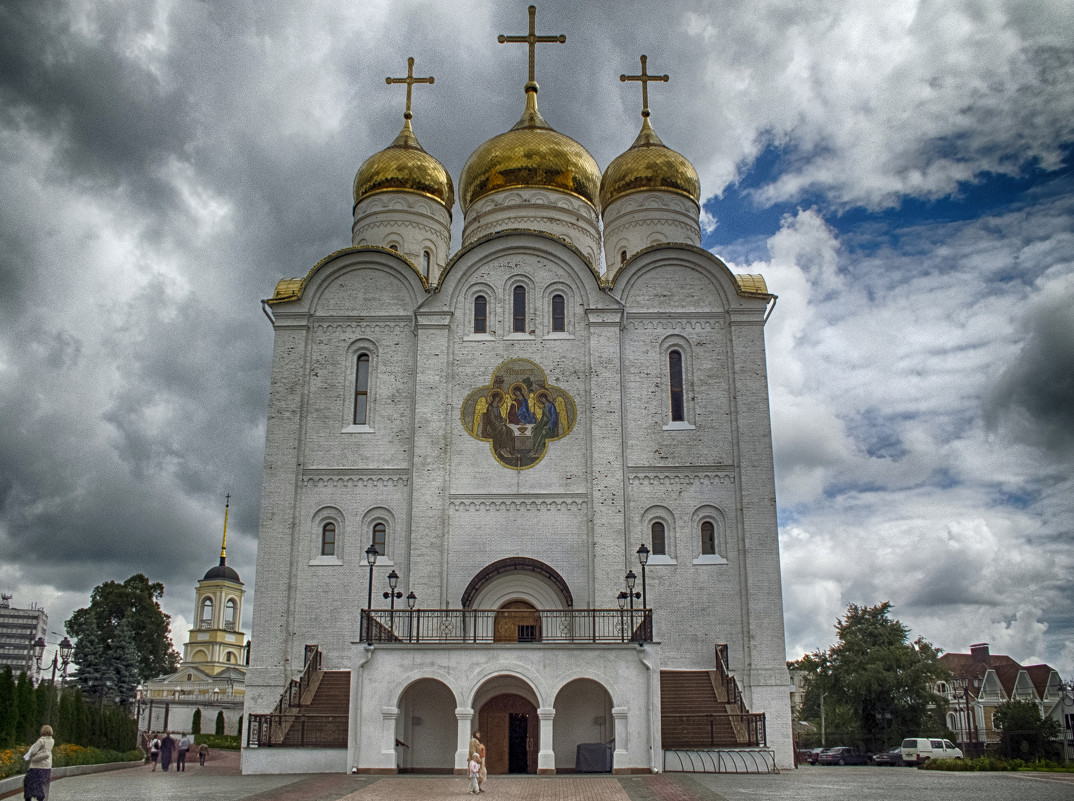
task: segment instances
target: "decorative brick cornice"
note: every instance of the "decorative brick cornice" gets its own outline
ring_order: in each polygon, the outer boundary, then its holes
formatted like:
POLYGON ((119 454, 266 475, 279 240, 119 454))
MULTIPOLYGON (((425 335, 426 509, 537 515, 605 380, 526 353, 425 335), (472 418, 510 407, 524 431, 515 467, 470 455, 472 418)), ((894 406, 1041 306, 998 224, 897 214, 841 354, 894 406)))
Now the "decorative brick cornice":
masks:
POLYGON ((412 332, 413 321, 342 321, 318 321, 314 323, 314 333, 339 333, 350 334, 401 333, 412 332))
POLYGON ((302 482, 306 487, 327 488, 337 488, 404 486, 409 485, 410 475, 408 470, 398 469, 383 470, 369 469, 330 469, 312 468, 303 471, 302 482))
POLYGON ((716 484, 735 483, 735 469, 730 466, 701 466, 681 468, 644 467, 629 468, 629 486, 689 486, 697 484, 716 484))
POLYGON ((513 496, 509 498, 499 498, 495 496, 469 496, 455 497, 449 500, 450 511, 482 512, 489 511, 568 511, 586 512, 588 506, 587 497, 560 496, 545 498, 530 496, 513 496))
POLYGON ((635 313, 629 313, 625 325, 626 329, 682 331, 701 331, 722 330, 724 321, 718 319, 701 317, 686 319, 681 318, 653 317, 641 317, 635 313))

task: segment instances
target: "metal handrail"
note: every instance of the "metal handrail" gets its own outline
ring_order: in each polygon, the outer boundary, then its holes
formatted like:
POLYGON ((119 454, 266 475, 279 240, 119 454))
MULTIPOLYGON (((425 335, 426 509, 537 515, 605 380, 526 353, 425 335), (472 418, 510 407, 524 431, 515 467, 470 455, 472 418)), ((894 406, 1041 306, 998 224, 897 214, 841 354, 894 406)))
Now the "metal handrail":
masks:
POLYGON ((518 643, 583 644, 641 643, 653 641, 652 609, 565 609, 541 610, 519 609, 442 609, 388 610, 362 610, 360 621, 360 639, 365 642, 411 644, 499 644, 518 643))

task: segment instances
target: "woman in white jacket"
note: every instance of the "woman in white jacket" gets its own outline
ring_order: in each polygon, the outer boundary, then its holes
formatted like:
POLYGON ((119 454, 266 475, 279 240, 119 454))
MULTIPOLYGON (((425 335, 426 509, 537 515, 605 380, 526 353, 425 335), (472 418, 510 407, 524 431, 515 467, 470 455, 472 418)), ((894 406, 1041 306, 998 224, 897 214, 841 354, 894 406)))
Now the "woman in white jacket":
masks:
POLYGON ((41 801, 47 801, 52 767, 52 751, 54 746, 53 731, 50 725, 44 725, 40 731, 41 735, 25 754, 24 758, 29 764, 24 780, 24 797, 25 801, 35 798, 41 801))

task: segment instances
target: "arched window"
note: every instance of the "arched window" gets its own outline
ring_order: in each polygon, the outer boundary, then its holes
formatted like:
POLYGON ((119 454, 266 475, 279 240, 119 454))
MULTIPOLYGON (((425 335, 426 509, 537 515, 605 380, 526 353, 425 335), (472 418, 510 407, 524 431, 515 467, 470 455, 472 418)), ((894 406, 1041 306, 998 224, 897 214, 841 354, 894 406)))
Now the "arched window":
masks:
POLYGON ((428 280, 430 273, 430 269, 431 259, 430 252, 426 249, 423 253, 423 265, 424 277, 428 280))
POLYGON ((518 333, 526 333, 526 288, 518 284, 513 291, 513 332, 518 333))
POLYGON ((651 526, 652 555, 667 555, 666 540, 666 531, 664 523, 659 521, 654 521, 651 526))
POLYGON ((712 521, 707 520, 702 522, 700 527, 701 543, 701 554, 706 555, 712 555, 716 554, 716 546, 715 527, 712 521))
POLYGON ((321 556, 334 556, 336 548, 336 527, 334 522, 327 522, 322 526, 321 539, 321 556))
POLYGON ((234 631, 236 627, 236 603, 234 599, 228 599, 225 606, 224 628, 230 631, 234 631))
POLYGON ((552 332, 565 332, 565 303, 564 296, 560 294, 555 294, 552 298, 552 332))
POLYGON ((389 250, 393 251, 394 252, 398 252, 399 248, 398 244, 393 243, 389 245, 389 250))
POLYGON ((487 298, 483 295, 477 295, 474 299, 474 314, 473 329, 474 333, 483 334, 487 332, 487 298))
POLYGON ((369 379, 370 357, 368 353, 360 353, 357 357, 357 365, 355 381, 354 425, 365 425, 367 421, 369 379))
POLYGON ((213 602, 210 597, 206 597, 202 600, 201 607, 201 611, 199 625, 200 628, 211 628, 213 615, 213 602))
POLYGON ((669 356, 671 420, 679 422, 684 421, 683 385, 683 374, 682 355, 679 350, 670 350, 669 356))
POLYGON ((372 531, 372 545, 376 548, 378 555, 382 556, 386 555, 386 525, 382 522, 378 522, 374 524, 372 531))
POLYGON ((233 655, 230 651, 228 652, 227 652, 225 656, 225 662, 230 663, 234 662, 233 655))
POLYGON ((627 252, 624 248, 620 253, 620 266, 624 265, 627 259, 627 252))

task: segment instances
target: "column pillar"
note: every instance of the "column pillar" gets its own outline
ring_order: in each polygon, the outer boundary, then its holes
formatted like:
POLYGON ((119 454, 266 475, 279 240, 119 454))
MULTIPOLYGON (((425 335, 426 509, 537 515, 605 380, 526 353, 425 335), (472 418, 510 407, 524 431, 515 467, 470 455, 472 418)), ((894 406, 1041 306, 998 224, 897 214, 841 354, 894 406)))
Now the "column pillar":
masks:
POLYGON ((381 756, 384 764, 385 772, 398 772, 397 754, 395 749, 396 733, 396 723, 401 711, 396 707, 382 707, 383 728, 382 733, 381 756))
POLYGON ((615 750, 613 756, 613 773, 621 765, 626 765, 629 745, 628 738, 628 707, 612 707, 612 715, 614 723, 615 743, 615 750))
POLYGON ((466 776, 467 772, 467 763, 469 758, 468 749, 471 735, 474 712, 472 708, 460 708, 455 709, 457 720, 457 748, 455 758, 454 774, 466 776))
POLYGON ((555 757, 553 746, 553 735, 555 711, 555 707, 542 707, 537 710, 540 721, 540 749, 538 755, 538 761, 537 774, 542 775, 552 775, 556 774, 555 757))

